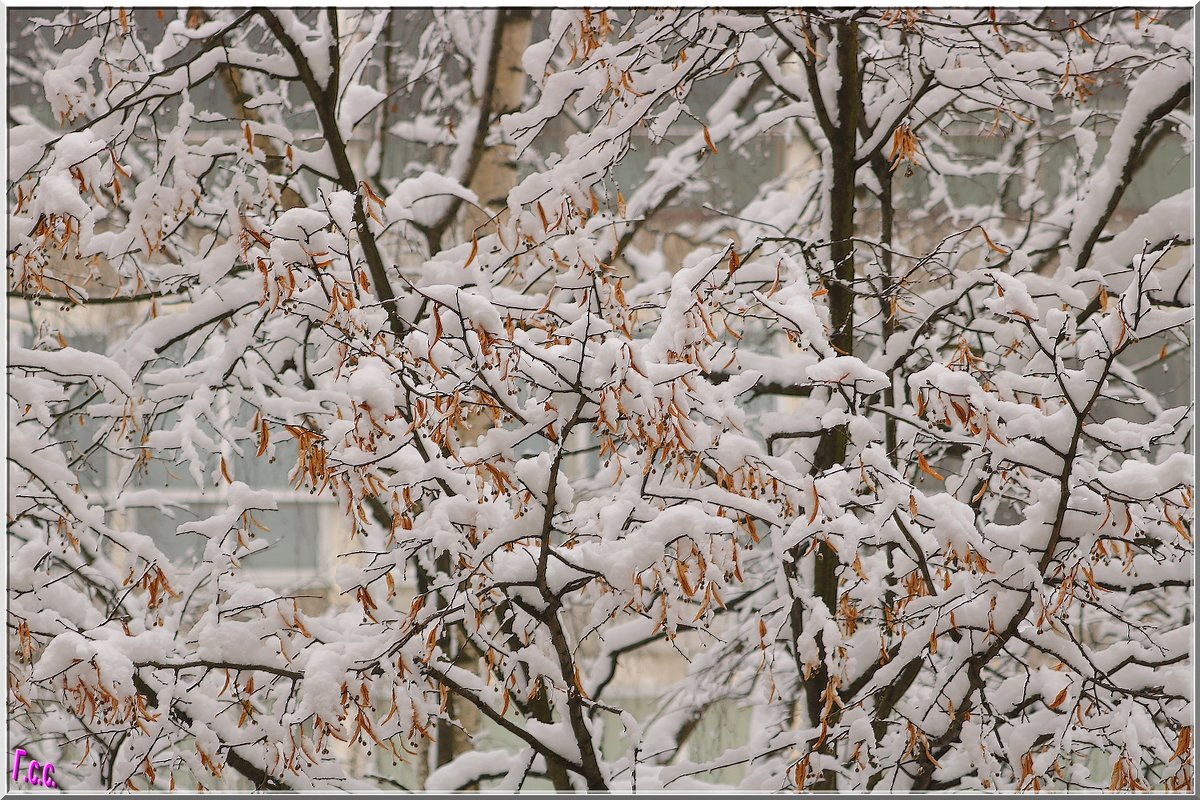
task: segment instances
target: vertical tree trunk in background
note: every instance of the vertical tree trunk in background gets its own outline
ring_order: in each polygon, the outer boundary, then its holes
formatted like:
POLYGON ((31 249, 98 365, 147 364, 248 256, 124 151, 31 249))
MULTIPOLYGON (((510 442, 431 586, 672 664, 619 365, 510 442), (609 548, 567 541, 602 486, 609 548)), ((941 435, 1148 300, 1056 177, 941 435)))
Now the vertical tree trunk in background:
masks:
MULTIPOLYGON (((511 8, 500 11, 497 22, 501 27, 498 39, 499 51, 496 61, 495 76, 490 98, 480 98, 481 105, 489 109, 493 124, 504 115, 521 108, 527 83, 522 57, 531 42, 532 12, 527 8, 511 8)), ((488 223, 506 207, 508 193, 519 182, 515 146, 506 142, 488 144, 486 139, 476 168, 470 178, 468 186, 478 197, 479 207, 466 205, 463 213, 464 229, 459 241, 469 241, 473 234, 481 238, 488 232, 488 223)), ((472 441, 492 424, 488 414, 480 412, 469 416, 464 420, 460 434, 468 441, 472 441)))
MULTIPOLYGON (((892 245, 895 214, 893 188, 893 173, 888 160, 880 150, 871 157, 870 167, 879 185, 880 220, 879 239, 882 246, 879 257, 882 276, 879 312, 882 316, 883 343, 896 331, 896 309, 893 303, 897 280, 894 275, 892 245)), ((876 710, 889 709, 904 692, 896 687, 908 688, 921 666, 919 662, 915 662, 903 670, 896 682, 877 701, 876 710)), ((893 416, 884 418, 885 448, 891 463, 898 466, 897 439, 897 421, 893 416)), ((895 602, 897 580, 890 573, 885 582, 887 588, 881 599, 881 615, 895 602)), ((890 408, 895 408, 897 399, 893 380, 884 391, 884 402, 890 408)), ((872 723, 876 741, 880 741, 886 732, 886 724, 881 715, 872 723)), ((895 546, 889 544, 886 555, 889 567, 893 565, 895 546)))
POLYGON ((380 107, 377 139, 378 159, 374 173, 370 177, 374 185, 382 187, 387 161, 389 138, 388 129, 392 121, 393 108, 399 105, 393 94, 396 90, 400 79, 397 74, 396 53, 397 46, 396 41, 399 16, 396 9, 391 9, 386 24, 387 36, 383 48, 383 90, 387 97, 380 107))
MULTIPOLYGON (((830 186, 831 254, 835 277, 828 287, 830 301, 831 343, 840 355, 854 355, 854 244, 856 168, 855 162, 859 106, 858 57, 857 29, 855 23, 838 23, 837 28, 836 56, 838 72, 841 78, 836 98, 838 116, 835 135, 830 138, 832 157, 832 173, 830 186)), ((823 543, 818 552, 815 589, 832 614, 836 606, 836 555, 823 543)), ((847 431, 843 425, 828 430, 821 440, 815 459, 815 471, 819 473, 843 462, 847 446, 847 431)))
MULTIPOLYGON (((832 165, 830 188, 830 251, 835 277, 828 286, 830 303, 831 345, 842 355, 854 355, 854 247, 856 168, 855 162, 861 87, 858 76, 858 24, 851 22, 837 22, 835 56, 840 81, 836 95, 837 120, 834 124, 834 135, 829 137, 832 165)), ((838 554, 824 540, 818 547, 814 569, 814 592, 825 605, 833 618, 837 618, 838 554)), ((815 476, 845 461, 848 434, 845 424, 824 431, 813 460, 815 476)), ((815 634, 822 661, 805 688, 813 724, 820 724, 824 702, 822 698, 830 679, 825 663, 826 655, 822 633, 815 634)), ((813 788, 832 789, 836 786, 834 773, 825 773, 813 788)), ((830 709, 830 716, 837 714, 836 709, 830 709)))
MULTIPOLYGON (((498 22, 502 27, 495 85, 491 100, 492 117, 496 119, 521 107, 526 85, 526 76, 522 63, 522 55, 530 44, 532 25, 531 9, 526 8, 511 8, 503 11, 498 22)), ((486 145, 469 187, 478 196, 480 205, 494 214, 506 205, 508 192, 515 186, 518 177, 514 146, 508 142, 490 146, 486 145)), ((468 231, 487 222, 491 216, 471 207, 465 216, 468 231)))
MULTIPOLYGON (((893 272, 893 261, 892 244, 895 212, 892 179, 893 173, 882 151, 872 155, 871 168, 880 187, 880 242, 879 261, 882 273, 880 304, 880 312, 882 316, 883 343, 887 342, 896 329, 895 307, 893 301, 895 288, 898 281, 893 272)), ((889 416, 884 420, 885 438, 885 447, 892 464, 898 465, 897 448, 897 420, 889 416)), ((890 385, 884 391, 885 401, 889 407, 895 407, 896 397, 894 386, 890 385)))
MULTIPOLYGON (((488 110, 489 118, 483 123, 489 130, 498 118, 521 107, 526 84, 522 56, 530 42, 532 17, 530 9, 513 9, 501 10, 496 23, 501 26, 494 84, 489 98, 478 98, 481 107, 488 110)), ((498 210, 506 205, 508 192, 515 186, 517 179, 514 147, 510 144, 489 144, 486 137, 478 163, 468 187, 475 192, 484 211, 468 204, 464 211, 464 233, 457 241, 470 240, 473 230, 484 226, 498 210)), ((458 704, 452 696, 449 700, 455 712, 447 716, 458 719, 459 727, 441 719, 436 726, 434 766, 440 767, 449 763, 459 754, 473 749, 472 736, 478 732, 481 721, 477 710, 467 704, 458 704)), ((464 421, 460 435, 472 440, 491 423, 488 414, 480 413, 464 421)), ((459 658, 470 661, 479 655, 471 648, 462 646, 462 640, 453 629, 447 628, 444 634, 449 651, 458 648, 459 658)), ((556 789, 570 789, 566 771, 557 763, 548 767, 556 789)), ((447 558, 438 561, 439 573, 450 574, 450 566, 447 558)), ((423 788, 428 775, 421 778, 419 785, 423 788)))

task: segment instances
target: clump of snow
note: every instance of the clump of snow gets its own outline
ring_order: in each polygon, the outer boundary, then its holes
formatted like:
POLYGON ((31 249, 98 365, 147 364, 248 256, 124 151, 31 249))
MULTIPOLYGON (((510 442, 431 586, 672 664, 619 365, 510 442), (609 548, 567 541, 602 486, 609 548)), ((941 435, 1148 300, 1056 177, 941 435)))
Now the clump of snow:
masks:
POLYGON ((878 370, 867 366, 861 359, 851 356, 835 356, 806 367, 806 374, 809 380, 819 383, 829 383, 848 386, 863 394, 872 394, 883 390, 890 386, 890 382, 886 375, 878 370))

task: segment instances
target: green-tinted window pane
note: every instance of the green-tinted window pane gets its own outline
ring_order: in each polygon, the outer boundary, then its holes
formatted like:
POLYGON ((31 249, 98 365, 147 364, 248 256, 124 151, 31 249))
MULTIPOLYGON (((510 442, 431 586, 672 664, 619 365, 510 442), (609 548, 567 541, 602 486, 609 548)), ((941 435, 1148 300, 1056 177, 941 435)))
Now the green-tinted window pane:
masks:
MULTIPOLYGON (((254 511, 254 518, 270 531, 255 530, 254 541, 267 541, 268 548, 243 559, 244 566, 262 569, 311 571, 319 566, 319 516, 322 508, 319 504, 281 502, 277 511, 254 511)), ((224 510, 225 504, 204 501, 178 503, 183 508, 170 508, 173 517, 155 509, 140 509, 135 513, 138 532, 150 535, 163 553, 180 565, 196 564, 202 557, 208 540, 195 532, 177 532, 180 526, 205 519, 224 510)))
MULTIPOLYGON (((77 475, 81 486, 86 490, 103 490, 109 481, 109 461, 107 451, 95 443, 108 427, 107 421, 95 419, 87 414, 87 408, 94 403, 103 402, 103 397, 93 398, 98 389, 91 383, 86 381, 72 393, 69 401, 72 412, 62 418, 55 435, 65 448, 66 455, 77 475)), ((105 335, 101 333, 78 333, 70 336, 69 344, 72 348, 93 353, 104 353, 107 344, 105 335)))
POLYGON ((269 532, 256 531, 256 538, 265 539, 271 547, 247 558, 244 563, 255 568, 313 570, 320 563, 320 517, 323 505, 312 503, 290 503, 280 502, 278 511, 273 512, 265 511, 255 512, 255 517, 265 526, 269 528, 269 532))
POLYGON ((217 505, 206 503, 182 503, 182 508, 169 508, 170 515, 156 509, 138 509, 135 518, 136 529, 141 533, 151 536, 158 548, 175 563, 181 565, 195 564, 202 557, 206 544, 204 537, 194 533, 178 533, 178 528, 182 525, 203 520, 220 509, 217 505))

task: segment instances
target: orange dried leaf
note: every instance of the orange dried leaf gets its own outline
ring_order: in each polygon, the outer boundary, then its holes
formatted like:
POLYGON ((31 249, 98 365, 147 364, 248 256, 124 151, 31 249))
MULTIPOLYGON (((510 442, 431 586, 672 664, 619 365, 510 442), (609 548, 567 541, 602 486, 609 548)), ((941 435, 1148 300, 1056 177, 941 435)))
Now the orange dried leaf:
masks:
POLYGON ((939 480, 945 480, 943 475, 942 475, 932 468, 925 457, 922 453, 918 453, 918 465, 921 470, 932 477, 939 480))
POLYGON ((442 320, 436 306, 433 308, 433 314, 435 326, 435 334, 430 344, 429 353, 431 357, 434 346, 439 342, 443 335, 444 331, 442 320))
MULTIPOLYGON (((464 269, 469 267, 472 264, 478 253, 479 248, 477 234, 473 232, 472 237, 472 249, 468 258, 464 265, 464 269)), ((540 204, 539 209, 540 211, 540 204)))
POLYGON ((1180 731, 1179 741, 1173 755, 1168 763, 1179 758, 1183 758, 1190 752, 1192 745, 1192 726, 1184 726, 1180 731))
POLYGON ((261 421, 260 432, 259 445, 256 452, 256 457, 262 457, 267 451, 269 444, 269 430, 265 419, 261 421))
POLYGON ((1009 255, 1010 251, 998 246, 992 239, 986 230, 980 225, 980 229, 984 237, 986 242, 991 249, 1003 255, 1009 255))

